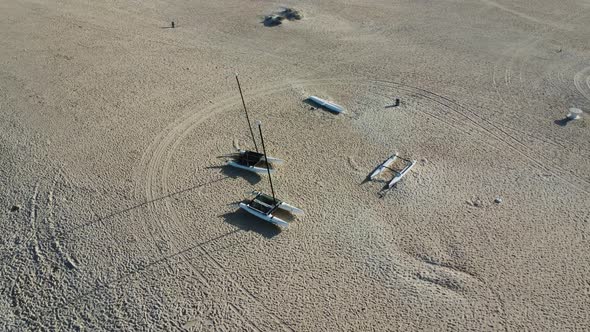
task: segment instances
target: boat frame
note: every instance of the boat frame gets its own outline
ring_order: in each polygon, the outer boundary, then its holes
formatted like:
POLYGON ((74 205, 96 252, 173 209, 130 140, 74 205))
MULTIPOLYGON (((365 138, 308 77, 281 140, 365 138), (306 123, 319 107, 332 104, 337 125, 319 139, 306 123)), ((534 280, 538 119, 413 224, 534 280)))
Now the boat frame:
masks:
POLYGON ((387 189, 390 189, 398 182, 413 168, 417 161, 403 158, 398 155, 398 153, 395 153, 382 163, 370 174, 369 179, 373 180, 380 174, 385 170, 389 170, 393 172, 394 176, 391 180, 387 181, 387 189), (405 166, 401 170, 397 170, 390 167, 394 162, 399 159, 405 162, 405 166))

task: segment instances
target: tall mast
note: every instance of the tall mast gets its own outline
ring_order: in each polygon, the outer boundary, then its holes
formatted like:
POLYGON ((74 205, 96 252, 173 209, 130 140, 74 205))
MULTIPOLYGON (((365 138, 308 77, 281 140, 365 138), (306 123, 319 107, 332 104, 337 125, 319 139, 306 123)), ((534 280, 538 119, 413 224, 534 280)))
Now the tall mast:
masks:
POLYGON ((256 152, 259 152, 251 125, 249 117, 244 99, 240 83, 238 78, 238 74, 236 73, 235 72, 235 77, 237 82, 243 106, 245 112, 248 125, 252 138, 255 148, 256 152))
POLYGON ((261 123, 259 120, 257 123, 261 139, 263 151, 265 159, 266 166, 269 178, 270 185, 273 198, 273 199, 275 203, 277 202, 272 182, 271 174, 268 161, 264 143, 264 141, 261 128, 261 123))

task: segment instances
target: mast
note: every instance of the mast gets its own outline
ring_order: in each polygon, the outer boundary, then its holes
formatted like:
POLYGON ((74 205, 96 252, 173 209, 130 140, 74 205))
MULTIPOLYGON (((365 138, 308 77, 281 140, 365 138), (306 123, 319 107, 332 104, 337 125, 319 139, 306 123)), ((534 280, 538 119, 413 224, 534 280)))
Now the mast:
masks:
POLYGON ((277 201, 275 195, 274 188, 272 182, 271 174, 268 161, 264 143, 264 139, 263 139, 261 127, 261 123, 259 120, 257 123, 261 139, 263 151, 265 159, 266 166, 269 178, 270 185, 273 198, 274 202, 276 203, 277 201))
POLYGON ((249 117, 243 95, 240 83, 238 78, 238 74, 236 73, 235 72, 235 77, 237 82, 243 106, 245 112, 248 125, 252 138, 256 152, 258 153, 259 152, 254 135, 251 125, 249 117))

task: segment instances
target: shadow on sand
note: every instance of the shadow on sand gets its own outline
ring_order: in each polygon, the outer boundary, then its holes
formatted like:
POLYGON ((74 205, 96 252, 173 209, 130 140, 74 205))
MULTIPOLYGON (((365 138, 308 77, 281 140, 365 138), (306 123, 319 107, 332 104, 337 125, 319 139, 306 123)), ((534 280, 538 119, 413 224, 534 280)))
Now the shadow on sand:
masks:
POLYGON ((243 231, 252 231, 257 233, 261 235, 266 238, 273 238, 281 233, 281 229, 272 224, 268 223, 263 220, 259 219, 243 210, 238 208, 239 210, 221 215, 225 222, 238 228, 243 231))
POLYGON ((93 220, 71 228, 64 230, 59 236, 61 237, 70 232, 75 231, 88 226, 101 222, 103 222, 112 218, 142 207, 155 202, 197 189, 230 178, 230 176, 226 176, 208 182, 193 186, 171 193, 167 195, 143 202, 121 210, 114 212, 110 214, 93 220))
POLYGON ((234 179, 240 177, 244 179, 249 183, 253 185, 259 183, 261 180, 261 176, 255 173, 244 170, 237 169, 237 168, 227 165, 221 166, 211 166, 206 168, 213 169, 220 169, 223 174, 227 177, 234 178, 234 179))
POLYGON ((564 127, 570 122, 574 120, 569 118, 570 117, 565 117, 565 118, 557 120, 554 121, 554 123, 560 126, 564 127))
MULTIPOLYGON (((135 266, 128 269, 118 277, 102 282, 97 281, 95 286, 86 291, 82 292, 59 305, 55 307, 47 308, 49 315, 49 311, 53 312, 60 309, 65 309, 74 307, 88 297, 103 292, 108 291, 112 285, 119 284, 123 285, 125 281, 130 282, 134 280, 139 280, 143 273, 161 264, 166 263, 170 264, 173 259, 183 257, 187 259, 184 255, 195 250, 200 248, 201 250, 198 254, 194 254, 191 258, 196 259, 203 256, 207 256, 211 253, 204 249, 206 245, 214 243, 233 234, 239 233, 240 229, 236 229, 213 238, 194 244, 189 247, 171 254, 154 259, 146 263, 135 266)), ((227 249, 235 245, 236 242, 230 242, 230 244, 214 251, 218 252, 227 249)))

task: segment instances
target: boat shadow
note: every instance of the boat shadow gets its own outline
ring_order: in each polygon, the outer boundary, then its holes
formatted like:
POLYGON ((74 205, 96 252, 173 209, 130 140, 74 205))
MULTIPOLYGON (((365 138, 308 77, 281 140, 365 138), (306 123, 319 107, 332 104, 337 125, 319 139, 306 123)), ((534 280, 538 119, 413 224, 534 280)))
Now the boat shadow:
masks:
POLYGON ((375 182, 375 180, 373 179, 371 179, 371 174, 377 170, 381 165, 382 164, 379 164, 371 170, 359 184, 359 185, 363 185, 369 182, 375 182))
POLYGON ((234 178, 234 179, 239 177, 245 179, 249 183, 253 185, 257 184, 262 180, 261 176, 255 173, 244 170, 241 170, 231 166, 227 165, 221 166, 211 166, 206 168, 213 169, 220 169, 221 173, 228 177, 234 178))
POLYGON ((252 231, 257 233, 268 239, 275 237, 281 233, 281 229, 274 225, 257 218, 242 210, 241 208, 236 211, 230 212, 219 216, 227 223, 238 228, 243 231, 252 231))
POLYGON ((563 127, 567 126, 567 124, 573 120, 565 116, 565 118, 557 120, 554 120, 554 123, 558 125, 563 127))
POLYGON ((68 233, 74 232, 86 227, 94 225, 98 223, 103 223, 110 222, 110 219, 144 207, 150 204, 157 202, 186 193, 190 192, 199 188, 202 188, 212 184, 226 180, 230 176, 224 176, 204 183, 193 185, 183 189, 181 189, 163 196, 144 201, 122 209, 117 210, 103 216, 97 216, 97 218, 91 220, 61 231, 56 236, 61 239, 65 237, 68 233))

